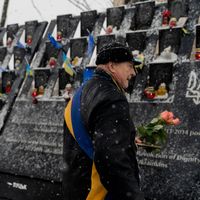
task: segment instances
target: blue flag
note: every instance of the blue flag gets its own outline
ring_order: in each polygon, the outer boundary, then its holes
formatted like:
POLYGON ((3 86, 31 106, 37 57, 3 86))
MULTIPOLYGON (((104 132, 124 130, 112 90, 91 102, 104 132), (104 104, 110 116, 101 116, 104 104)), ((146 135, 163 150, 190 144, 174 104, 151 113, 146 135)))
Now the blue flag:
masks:
POLYGON ((17 47, 25 49, 25 46, 18 40, 16 44, 17 46, 17 47))
POLYGON ((18 40, 17 41, 16 45, 17 47, 25 49, 26 48, 17 38, 15 34, 13 34, 13 37, 18 40))
POLYGON ((95 44, 93 35, 90 33, 89 36, 88 43, 88 47, 87 54, 90 58, 92 55, 95 44))
POLYGON ((51 36, 50 32, 48 35, 48 38, 52 45, 57 49, 62 49, 62 45, 58 42, 55 40, 53 36, 51 36))

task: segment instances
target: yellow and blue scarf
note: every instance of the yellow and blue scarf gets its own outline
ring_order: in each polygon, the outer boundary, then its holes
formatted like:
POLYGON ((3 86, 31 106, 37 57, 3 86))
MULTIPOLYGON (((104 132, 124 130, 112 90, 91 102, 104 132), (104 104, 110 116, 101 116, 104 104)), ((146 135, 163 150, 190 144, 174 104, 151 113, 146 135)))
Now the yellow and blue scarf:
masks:
POLYGON ((108 199, 107 191, 100 181, 100 178, 98 172, 97 172, 93 157, 94 153, 92 141, 83 123, 81 116, 81 95, 83 86, 78 89, 74 96, 69 102, 65 110, 65 120, 68 128, 74 139, 76 140, 80 147, 88 156, 93 162, 91 177, 91 189, 86 199, 87 200, 103 200, 108 199))

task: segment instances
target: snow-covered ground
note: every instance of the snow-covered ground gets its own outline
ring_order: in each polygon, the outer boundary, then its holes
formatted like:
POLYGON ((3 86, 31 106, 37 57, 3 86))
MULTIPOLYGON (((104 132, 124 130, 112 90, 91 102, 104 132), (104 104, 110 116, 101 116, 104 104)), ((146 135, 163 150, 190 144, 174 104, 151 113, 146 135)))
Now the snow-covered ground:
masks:
MULTIPOLYGON (((59 15, 69 14, 78 15, 83 11, 92 10, 97 10, 100 12, 105 11, 107 7, 112 7, 112 5, 111 0, 86 0, 88 4, 89 9, 86 8, 81 5, 85 2, 82 0, 10 0, 9 3, 7 16, 6 25, 8 24, 12 24, 17 23, 20 25, 24 24, 27 21, 35 20, 42 21, 49 21, 56 18, 59 15), (75 6, 73 2, 78 2, 77 6, 75 6)), ((4 0, 0 0, 0 17, 1 19, 3 4, 4 0)))

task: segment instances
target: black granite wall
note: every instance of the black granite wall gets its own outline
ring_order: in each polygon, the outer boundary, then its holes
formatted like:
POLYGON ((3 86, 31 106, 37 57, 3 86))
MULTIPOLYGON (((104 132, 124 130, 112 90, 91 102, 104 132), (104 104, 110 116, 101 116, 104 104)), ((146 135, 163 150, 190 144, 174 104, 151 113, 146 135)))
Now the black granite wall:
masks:
MULTIPOLYGON (((138 161, 141 167, 141 176, 142 174, 141 184, 147 198, 148 199, 154 199, 158 200, 163 199, 169 200, 174 199, 186 199, 195 200, 199 199, 200 193, 200 159, 199 154, 200 146, 199 144, 200 140, 199 138, 200 134, 199 130, 200 120, 198 112, 200 109, 200 100, 199 95, 200 79, 199 70, 200 64, 199 62, 193 63, 188 62, 177 66, 174 71, 174 94, 164 101, 144 100, 143 101, 142 96, 132 97, 132 103, 130 103, 131 114, 136 127, 143 123, 147 123, 159 113, 165 110, 171 111, 181 119, 182 123, 176 127, 167 127, 168 138, 167 145, 162 149, 160 153, 149 153, 140 147, 138 150, 138 161)), ((137 92, 142 94, 142 90, 137 92)))

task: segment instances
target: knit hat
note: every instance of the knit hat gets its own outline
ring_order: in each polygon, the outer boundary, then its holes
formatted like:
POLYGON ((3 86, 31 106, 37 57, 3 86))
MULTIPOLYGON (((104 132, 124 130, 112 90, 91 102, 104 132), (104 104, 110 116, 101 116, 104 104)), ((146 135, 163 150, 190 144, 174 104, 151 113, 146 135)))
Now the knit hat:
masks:
POLYGON ((142 63, 134 58, 132 53, 130 49, 126 46, 118 42, 111 42, 111 43, 104 45, 100 50, 97 56, 96 61, 96 65, 103 64, 105 64, 109 62, 110 61, 118 63, 125 62, 132 62, 136 65, 138 65, 142 63))

